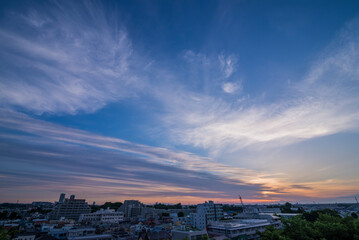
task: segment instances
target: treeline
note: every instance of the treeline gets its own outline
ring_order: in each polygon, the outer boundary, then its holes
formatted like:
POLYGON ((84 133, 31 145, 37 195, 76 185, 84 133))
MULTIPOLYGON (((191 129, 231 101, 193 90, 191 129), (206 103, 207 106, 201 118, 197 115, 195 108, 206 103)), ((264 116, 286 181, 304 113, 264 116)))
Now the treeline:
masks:
POLYGON ((173 204, 167 204, 157 203, 153 205, 148 205, 148 207, 152 207, 156 209, 166 209, 164 210, 173 209, 182 209, 182 207, 181 203, 173 204))
POLYGON ((336 211, 325 209, 326 210, 313 211, 309 213, 304 213, 288 220, 282 218, 283 227, 282 229, 278 229, 271 226, 266 229, 261 235, 261 240, 359 240, 359 220, 356 214, 342 218, 336 211))
POLYGON ((26 212, 30 213, 34 213, 37 212, 41 214, 45 214, 51 212, 51 210, 49 209, 44 209, 40 207, 36 208, 34 208, 29 211, 26 212))
MULTIPOLYGON (((116 203, 108 202, 104 203, 106 204, 100 205, 95 205, 91 206, 91 211, 94 212, 100 210, 102 207, 102 209, 106 209, 108 208, 117 210, 124 204, 121 202, 114 202, 116 203)), ((153 205, 146 205, 146 207, 149 207, 157 209, 166 209, 164 210, 173 209, 182 209, 182 207, 181 203, 173 204, 167 204, 157 203, 153 205)))
POLYGON ((26 209, 32 206, 31 204, 27 204, 15 203, 1 203, 0 205, 0 209, 26 209))
POLYGON ((7 229, 9 230, 3 229, 1 226, 0 229, 0 240, 4 240, 13 239, 15 238, 15 235, 19 233, 19 230, 15 228, 7 229))
POLYGON ((5 210, 5 211, 0 212, 0 220, 5 220, 9 219, 12 220, 17 219, 21 219, 21 215, 16 212, 9 212, 5 210))
POLYGON ((101 208, 104 209, 110 208, 111 209, 115 209, 116 211, 124 204, 121 202, 113 202, 115 203, 109 202, 104 203, 106 204, 100 205, 92 205, 91 208, 91 212, 95 212, 101 209, 101 208))
POLYGON ((223 205, 223 210, 224 212, 229 211, 231 211, 239 213, 243 212, 243 210, 242 206, 234 205, 229 205, 225 204, 227 205, 223 205))
POLYGON ((302 207, 293 207, 293 205, 291 203, 287 202, 282 206, 280 206, 280 209, 282 213, 303 213, 305 212, 303 208, 302 207), (294 208, 297 210, 293 210, 293 208, 294 208))

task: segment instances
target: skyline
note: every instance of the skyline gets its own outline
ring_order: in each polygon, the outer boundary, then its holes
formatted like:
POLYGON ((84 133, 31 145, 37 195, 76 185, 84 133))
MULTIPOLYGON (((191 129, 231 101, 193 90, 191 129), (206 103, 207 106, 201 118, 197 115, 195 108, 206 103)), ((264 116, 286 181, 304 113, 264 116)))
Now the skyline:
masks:
POLYGON ((137 199, 146 203, 155 202, 193 204, 211 200, 224 203, 237 202, 239 193, 246 203, 299 202, 354 202, 354 196, 359 194, 359 5, 356 1, 331 2, 239 1, 180 1, 176 2, 156 1, 39 1, 9 1, 0 3, 0 178, 1 202, 56 200, 61 191, 97 202, 137 199))

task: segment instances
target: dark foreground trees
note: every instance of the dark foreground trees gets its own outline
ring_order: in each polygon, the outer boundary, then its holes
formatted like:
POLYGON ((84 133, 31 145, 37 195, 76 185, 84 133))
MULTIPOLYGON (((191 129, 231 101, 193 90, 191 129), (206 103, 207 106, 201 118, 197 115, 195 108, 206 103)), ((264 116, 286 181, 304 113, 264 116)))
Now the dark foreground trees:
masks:
POLYGON ((283 225, 283 229, 276 229, 272 227, 268 227, 265 232, 261 233, 261 240, 359 240, 359 219, 356 219, 350 216, 343 218, 333 211, 324 210, 322 211, 315 211, 309 214, 304 214, 300 216, 297 216, 289 220, 282 220, 283 225))

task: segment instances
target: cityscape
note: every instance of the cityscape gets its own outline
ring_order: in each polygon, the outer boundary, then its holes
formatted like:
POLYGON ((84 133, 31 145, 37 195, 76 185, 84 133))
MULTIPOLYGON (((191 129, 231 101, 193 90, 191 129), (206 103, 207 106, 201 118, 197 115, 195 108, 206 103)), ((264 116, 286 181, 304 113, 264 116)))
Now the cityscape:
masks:
POLYGON ((1 0, 0 5, 0 240, 303 240, 359 240, 359 0, 53 0, 1 0))
MULTIPOLYGON (((295 224, 294 220, 302 216, 309 220, 313 218, 320 218, 326 215, 342 219, 352 220, 355 227, 352 235, 338 231, 333 235, 329 233, 322 233, 329 239, 333 237, 347 237, 347 239, 356 239, 359 235, 358 227, 359 201, 355 204, 321 204, 317 203, 309 204, 290 203, 263 205, 245 205, 242 198, 239 194, 239 204, 222 204, 209 201, 196 205, 168 204, 156 203, 152 205, 147 205, 137 200, 127 200, 115 203, 107 202, 102 205, 88 204, 85 199, 77 199, 74 194, 67 198, 65 193, 61 193, 57 202, 33 202, 29 204, 12 204, 8 203, 0 204, 0 223, 2 227, 2 237, 4 237, 4 231, 8 231, 6 236, 16 240, 55 239, 84 240, 128 240, 149 239, 198 240, 211 239, 215 240, 228 239, 276 239, 268 236, 269 229, 281 229, 289 226, 286 221, 294 221, 290 224, 295 224)), ((304 233, 298 228, 297 232, 293 234, 295 239, 299 239, 304 233)))

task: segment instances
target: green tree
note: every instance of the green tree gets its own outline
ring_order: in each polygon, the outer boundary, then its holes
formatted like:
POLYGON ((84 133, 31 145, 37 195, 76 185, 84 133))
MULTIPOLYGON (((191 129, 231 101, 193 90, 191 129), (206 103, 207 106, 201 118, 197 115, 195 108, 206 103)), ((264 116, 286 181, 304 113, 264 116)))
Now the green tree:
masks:
POLYGON ((291 213, 292 211, 291 212, 292 204, 288 202, 287 202, 282 206, 280 208, 282 213, 291 213))
POLYGON ((353 222, 354 234, 353 239, 358 240, 359 240, 359 219, 355 219, 353 222))
POLYGON ((314 222, 318 219, 320 214, 325 214, 337 217, 340 217, 336 211, 328 209, 322 209, 324 210, 320 210, 312 211, 308 213, 307 212, 303 213, 303 216, 307 221, 314 222))
POLYGON ((328 240, 347 240, 352 239, 359 240, 359 219, 355 219, 350 216, 343 218, 338 215, 335 211, 329 210, 324 210, 322 211, 313 211, 313 213, 301 216, 300 215, 288 220, 282 219, 283 229, 276 229, 273 227, 269 227, 261 234, 261 239, 270 240, 268 239, 279 240, 319 240, 323 239, 328 240))
POLYGON ((6 240, 8 237, 7 231, 5 229, 1 228, 0 229, 0 240, 6 240))
POLYGON ((318 232, 320 237, 329 240, 338 240, 353 239, 351 238, 353 237, 349 236, 349 232, 345 225, 342 223, 342 219, 340 217, 336 217, 328 214, 320 214, 318 220, 314 222, 314 227, 318 232))
POLYGON ((13 227, 8 231, 8 235, 10 235, 10 237, 12 240, 15 236, 15 235, 19 233, 19 230, 16 228, 13 227))
POLYGON ((297 216, 289 220, 283 220, 284 230, 284 235, 290 239, 305 240, 319 239, 318 234, 313 227, 312 223, 307 221, 300 216, 297 216))
POLYGON ((108 208, 117 210, 119 208, 124 204, 121 202, 117 202, 113 203, 111 202, 107 202, 101 206, 101 208, 106 209, 108 208))
POLYGON ((201 240, 208 240, 209 238, 207 234, 201 236, 201 240))
POLYGON ((263 240, 286 240, 289 239, 285 237, 282 229, 275 228, 272 226, 268 226, 266 229, 266 231, 262 233, 260 239, 263 240))
POLYGON ((11 213, 8 218, 12 220, 21 218, 21 217, 18 213, 14 212, 11 212, 11 213))
POLYGON ((0 214, 0 219, 5 220, 3 219, 8 219, 8 213, 9 215, 8 211, 4 210, 6 211, 2 211, 0 214))

